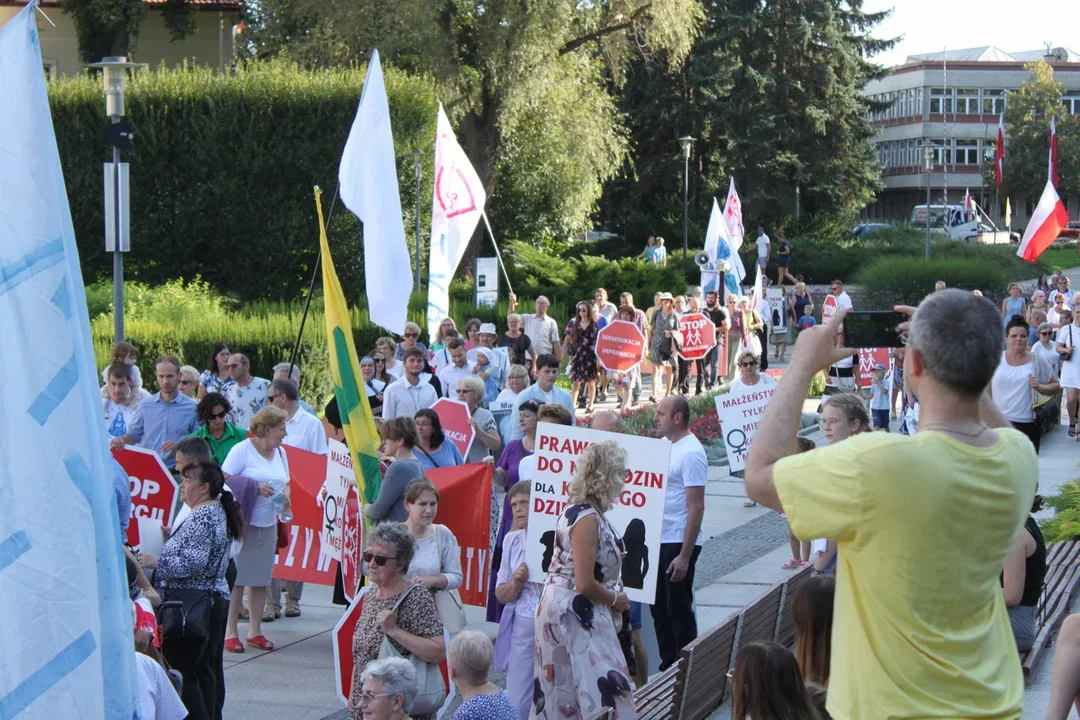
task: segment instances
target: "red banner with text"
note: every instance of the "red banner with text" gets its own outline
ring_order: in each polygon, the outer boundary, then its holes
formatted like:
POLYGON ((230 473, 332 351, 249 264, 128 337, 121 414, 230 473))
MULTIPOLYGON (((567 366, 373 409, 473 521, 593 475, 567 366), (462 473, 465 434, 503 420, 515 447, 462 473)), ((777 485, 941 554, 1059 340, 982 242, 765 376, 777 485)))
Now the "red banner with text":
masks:
POLYGON ((461 549, 461 564, 464 577, 462 586, 458 589, 464 604, 486 607, 488 582, 491 568, 490 545, 490 508, 492 488, 492 468, 489 464, 479 463, 461 466, 426 470, 426 475, 439 490, 440 498, 436 522, 447 526, 454 534, 461 549))
POLYGON ((272 576, 281 579, 333 586, 336 578, 338 561, 322 549, 320 530, 324 517, 322 491, 326 478, 327 460, 326 456, 283 445, 289 464, 293 521, 287 524, 289 544, 277 552, 272 576))

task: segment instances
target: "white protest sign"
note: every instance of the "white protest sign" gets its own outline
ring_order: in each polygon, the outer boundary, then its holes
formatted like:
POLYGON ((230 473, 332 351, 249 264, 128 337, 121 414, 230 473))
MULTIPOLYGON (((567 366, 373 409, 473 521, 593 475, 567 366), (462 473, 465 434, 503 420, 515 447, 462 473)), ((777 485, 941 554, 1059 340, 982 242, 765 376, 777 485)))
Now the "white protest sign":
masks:
POLYGON ((323 520, 320 526, 320 538, 323 550, 335 559, 341 561, 344 536, 345 505, 349 491, 356 484, 351 455, 348 448, 341 442, 331 439, 328 442, 327 473, 323 488, 324 494, 322 498, 323 520))
POLYGON ((781 289, 777 288, 771 288, 766 290, 766 299, 768 303, 770 316, 769 323, 772 334, 787 332, 788 328, 788 315, 787 310, 788 306, 788 302, 781 289))
POLYGON ((556 525, 568 504, 569 486, 576 470, 577 457, 588 445, 607 440, 616 441, 627 452, 627 475, 624 489, 605 516, 623 540, 626 551, 622 569, 622 581, 629 599, 651 605, 654 600, 659 568, 659 555, 671 443, 666 440, 612 433, 540 422, 537 431, 535 456, 537 469, 532 478, 526 559, 532 581, 544 582, 553 553, 556 525))
POLYGON ((747 388, 737 394, 730 393, 716 396, 715 400, 730 471, 744 470, 751 443, 760 422, 777 386, 774 384, 760 389, 756 387, 747 388))

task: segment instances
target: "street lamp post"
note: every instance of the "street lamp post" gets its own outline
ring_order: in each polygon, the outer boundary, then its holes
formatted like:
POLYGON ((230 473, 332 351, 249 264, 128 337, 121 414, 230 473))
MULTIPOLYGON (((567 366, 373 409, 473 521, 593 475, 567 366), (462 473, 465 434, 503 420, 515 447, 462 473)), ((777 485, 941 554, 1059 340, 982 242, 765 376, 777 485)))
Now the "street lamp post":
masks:
POLYGON ((929 261, 931 252, 931 175, 934 164, 934 150, 939 146, 929 141, 923 144, 923 165, 927 175, 926 184, 926 226, 925 249, 925 259, 929 261))
POLYGON ((121 123, 125 113, 124 99, 128 68, 144 67, 144 64, 126 62, 126 57, 104 57, 101 62, 87 65, 102 70, 106 104, 106 113, 112 122, 105 130, 106 139, 112 147, 112 162, 104 165, 105 244, 107 252, 113 252, 113 266, 114 288, 113 298, 114 326, 114 340, 118 342, 124 340, 123 253, 130 251, 130 204, 129 165, 120 161, 120 149, 130 150, 131 136, 130 123, 121 123))
POLYGON ((678 139, 681 145, 684 162, 684 206, 683 229, 683 241, 684 257, 688 255, 688 167, 691 148, 695 138, 689 136, 685 136, 678 139))
POLYGON ((421 231, 420 208, 421 182, 423 156, 424 154, 422 150, 416 149, 412 154, 414 161, 414 171, 416 186, 415 213, 415 261, 414 292, 420 292, 421 241, 420 233, 421 231))

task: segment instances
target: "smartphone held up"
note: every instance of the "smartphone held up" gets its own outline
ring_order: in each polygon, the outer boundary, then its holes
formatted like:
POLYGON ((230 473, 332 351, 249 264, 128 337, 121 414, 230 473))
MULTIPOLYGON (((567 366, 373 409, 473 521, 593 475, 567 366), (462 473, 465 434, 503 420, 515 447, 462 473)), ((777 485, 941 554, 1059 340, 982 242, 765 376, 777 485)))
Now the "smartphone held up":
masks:
POLYGON ((910 319, 905 314, 894 311, 851 311, 843 319, 845 348, 898 348, 904 345, 898 326, 910 319))

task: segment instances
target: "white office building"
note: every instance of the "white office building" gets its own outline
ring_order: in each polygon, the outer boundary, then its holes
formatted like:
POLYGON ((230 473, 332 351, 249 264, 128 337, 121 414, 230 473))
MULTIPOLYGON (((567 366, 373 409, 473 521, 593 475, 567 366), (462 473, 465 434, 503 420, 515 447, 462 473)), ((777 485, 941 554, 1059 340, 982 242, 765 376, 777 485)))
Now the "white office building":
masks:
MULTIPOLYGON (((925 204, 927 184, 931 189, 932 202, 961 203, 967 189, 995 221, 1003 215, 1005 197, 1000 198, 1000 207, 994 208, 994 186, 984 187, 981 171, 982 158, 994 155, 999 115, 1007 105, 1009 92, 1018 89, 1030 76, 1023 65, 1044 58, 1053 65, 1055 78, 1067 87, 1064 99, 1067 112, 1080 116, 1080 54, 1065 48, 1008 53, 992 46, 909 56, 905 64, 892 68, 886 77, 868 82, 863 92, 877 100, 891 102, 887 109, 875 114, 872 119, 879 131, 874 140, 883 169, 884 189, 863 214, 869 221, 908 220, 915 205, 925 204), (929 141, 937 145, 932 173, 925 170, 922 146, 929 141)), ((1024 228, 1038 198, 1012 198, 1013 228, 1024 228)), ((1074 219, 1080 212, 1080 197, 1062 198, 1074 219)), ((1006 149, 1006 174, 1008 170, 1008 154, 1006 149)))

